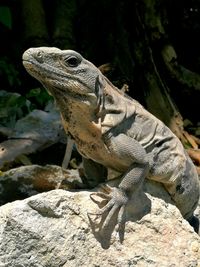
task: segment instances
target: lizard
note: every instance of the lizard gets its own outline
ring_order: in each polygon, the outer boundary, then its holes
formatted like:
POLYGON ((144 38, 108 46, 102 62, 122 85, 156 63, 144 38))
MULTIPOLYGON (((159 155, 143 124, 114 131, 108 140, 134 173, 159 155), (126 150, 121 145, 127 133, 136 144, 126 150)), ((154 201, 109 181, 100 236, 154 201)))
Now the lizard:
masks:
POLYGON ((108 167, 122 174, 119 185, 115 187, 106 186, 104 192, 95 192, 90 197, 94 201, 94 195, 100 197, 104 205, 100 209, 98 214, 105 217, 103 224, 103 230, 110 225, 113 216, 117 214, 117 223, 119 228, 126 220, 126 207, 132 195, 139 191, 145 179, 152 179, 162 184, 170 195, 174 203, 180 211, 182 215, 193 227, 195 231, 199 232, 199 219, 193 215, 199 201, 200 189, 199 178, 195 167, 179 139, 164 123, 149 112, 137 101, 123 93, 106 78, 97 67, 77 52, 72 50, 63 50, 53 47, 37 47, 26 50, 23 54, 23 64, 28 73, 38 80, 54 98, 59 108, 64 128, 74 141, 79 152, 83 158, 84 172, 92 188, 106 180, 108 167))

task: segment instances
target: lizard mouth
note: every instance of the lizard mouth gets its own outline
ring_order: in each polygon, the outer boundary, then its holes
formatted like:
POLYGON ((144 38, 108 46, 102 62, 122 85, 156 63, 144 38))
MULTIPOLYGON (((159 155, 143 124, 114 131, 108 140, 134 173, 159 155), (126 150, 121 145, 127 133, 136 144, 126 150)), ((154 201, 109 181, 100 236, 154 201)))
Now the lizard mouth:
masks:
POLYGON ((73 76, 72 76, 65 72, 65 73, 60 70, 59 72, 56 70, 58 69, 49 64, 45 63, 43 57, 38 57, 38 55, 39 51, 37 54, 37 58, 36 58, 28 52, 30 51, 28 50, 24 52, 22 56, 22 62, 25 68, 29 73, 31 75, 35 78, 42 82, 45 79, 54 80, 64 79, 65 77, 65 84, 67 79, 73 79, 73 76))
POLYGON ((22 61, 23 65, 29 74, 32 74, 30 75, 34 77, 37 78, 35 74, 37 74, 37 73, 34 66, 35 64, 29 60, 24 60, 22 61))
POLYGON ((89 99, 94 97, 93 93, 83 92, 80 88, 86 85, 82 84, 78 85, 76 84, 77 78, 69 74, 56 72, 54 68, 45 63, 41 64, 35 60, 31 58, 23 58, 23 64, 28 73, 35 78, 40 81, 45 88, 48 92, 51 95, 58 99, 59 98, 64 98, 67 96, 68 99, 74 100, 80 102, 88 102, 89 99))
POLYGON ((32 48, 24 52, 22 59, 23 64, 28 73, 39 81, 43 85, 50 95, 54 96, 56 99, 60 99, 67 98, 73 101, 81 102, 89 105, 89 103, 96 103, 96 96, 94 92, 88 86, 88 84, 81 79, 81 75, 79 78, 79 72, 71 72, 71 70, 68 71, 63 65, 58 56, 54 61, 44 60, 44 55, 42 50, 37 49, 35 53, 32 48))
POLYGON ((28 73, 32 76, 38 80, 43 84, 45 84, 45 87, 55 84, 57 84, 57 86, 55 86, 57 89, 58 90, 60 86, 62 88, 59 90, 63 90, 61 85, 65 84, 65 87, 69 87, 66 85, 68 85, 70 80, 72 81, 76 79, 72 76, 65 73, 63 73, 63 74, 55 70, 57 69, 47 64, 41 64, 36 61, 37 60, 27 59, 23 59, 23 64, 28 73))

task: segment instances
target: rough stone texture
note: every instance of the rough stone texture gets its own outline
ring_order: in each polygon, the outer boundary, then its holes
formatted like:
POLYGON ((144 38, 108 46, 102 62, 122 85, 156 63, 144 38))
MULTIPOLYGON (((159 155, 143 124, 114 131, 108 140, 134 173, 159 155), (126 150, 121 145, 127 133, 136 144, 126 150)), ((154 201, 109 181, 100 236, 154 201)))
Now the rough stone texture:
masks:
POLYGON ((0 172, 0 204, 2 205, 8 202, 20 199, 23 199, 42 192, 51 190, 59 188, 64 189, 71 189, 75 187, 72 182, 70 185, 70 181, 74 181, 81 182, 79 175, 77 170, 66 170, 56 165, 48 165, 44 166, 36 165, 30 165, 26 166, 23 166, 9 170, 5 172, 0 172))
MULTIPOLYGON (((174 266, 185 267, 195 267, 200 266, 200 237, 193 230, 190 226, 181 216, 178 210, 171 204, 167 194, 159 187, 154 183, 149 186, 147 181, 146 188, 155 195, 153 197, 148 193, 143 195, 138 201, 136 195, 127 210, 127 215, 128 221, 125 226, 124 241, 120 243, 118 234, 115 229, 111 235, 112 231, 108 230, 107 235, 98 232, 88 219, 87 212, 95 211, 97 207, 91 200, 89 196, 91 192, 87 191, 72 192, 66 191, 60 189, 36 195, 22 201, 17 201, 5 205, 0 208, 0 267, 76 267, 80 266, 105 267, 113 266, 118 267, 128 267, 133 266, 144 267, 149 266, 170 267, 174 266), (164 195, 166 202, 156 197, 158 192, 164 195)), ((122 241, 123 233, 120 233, 122 241)))
MULTIPOLYGON (((36 151, 40 151, 58 142, 62 142, 66 143, 67 139, 63 128, 61 124, 60 114, 56 107, 51 104, 51 109, 47 112, 40 110, 35 110, 30 113, 26 116, 18 120, 15 125, 13 130, 8 128, 6 132, 7 132, 9 139, 0 143, 0 168, 4 169, 5 166, 19 158, 22 155, 27 155, 31 153, 35 153, 36 151)), ((4 130, 0 126, 0 133, 4 130)))

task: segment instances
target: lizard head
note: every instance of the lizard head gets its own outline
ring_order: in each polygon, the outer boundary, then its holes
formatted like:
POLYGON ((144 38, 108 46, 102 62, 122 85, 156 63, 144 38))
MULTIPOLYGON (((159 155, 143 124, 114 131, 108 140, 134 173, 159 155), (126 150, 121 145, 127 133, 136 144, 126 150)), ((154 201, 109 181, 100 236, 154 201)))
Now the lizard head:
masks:
POLYGON ((96 67, 90 62, 85 59, 78 53, 72 50, 61 50, 57 48, 51 47, 40 47, 36 48, 31 48, 25 51, 23 55, 23 64, 28 73, 41 82, 51 95, 53 95, 57 100, 60 98, 67 97, 83 103, 87 103, 91 105, 91 102, 97 105, 98 99, 97 92, 99 92, 99 85, 102 89, 105 85, 105 77, 101 74, 100 70, 96 67))

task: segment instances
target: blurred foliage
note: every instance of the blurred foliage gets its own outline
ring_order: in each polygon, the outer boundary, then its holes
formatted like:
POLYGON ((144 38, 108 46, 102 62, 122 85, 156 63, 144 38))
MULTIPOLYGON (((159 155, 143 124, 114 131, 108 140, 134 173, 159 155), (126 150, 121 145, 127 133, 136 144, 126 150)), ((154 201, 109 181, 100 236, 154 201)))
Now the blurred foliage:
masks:
POLYGON ((53 97, 48 94, 46 90, 39 88, 33 88, 35 89, 31 89, 26 95, 26 98, 30 100, 31 102, 31 110, 36 109, 34 108, 39 108, 44 109, 47 104, 49 101, 53 101, 53 97))
POLYGON ((44 89, 36 88, 35 89, 31 89, 29 93, 26 94, 26 96, 21 96, 20 94, 7 92, 3 90, 0 91, 0 125, 11 128, 13 128, 17 120, 23 117, 33 110, 36 109, 42 109, 46 106, 49 101, 52 101, 52 97, 48 95, 48 94, 44 89))
POLYGON ((8 57, 4 56, 0 58, 0 70, 1 76, 3 76, 5 81, 6 80, 7 80, 10 87, 19 86, 21 85, 21 82, 19 76, 19 72, 17 70, 15 65, 9 61, 8 57))
POLYGON ((10 8, 6 6, 0 6, 0 22, 10 29, 11 29, 12 25, 12 17, 10 8))
POLYGON ((24 97, 17 93, 10 93, 3 90, 1 91, 0 92, 0 124, 7 127, 13 128, 17 120, 22 117, 29 112, 30 112, 30 101, 29 101, 24 97))

